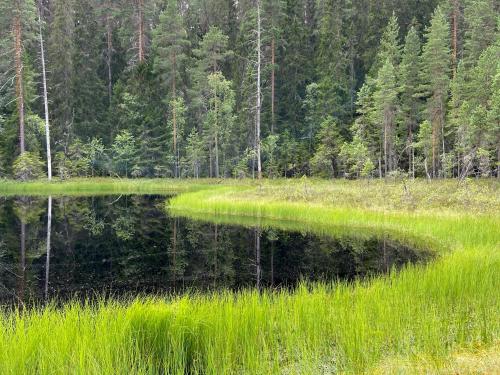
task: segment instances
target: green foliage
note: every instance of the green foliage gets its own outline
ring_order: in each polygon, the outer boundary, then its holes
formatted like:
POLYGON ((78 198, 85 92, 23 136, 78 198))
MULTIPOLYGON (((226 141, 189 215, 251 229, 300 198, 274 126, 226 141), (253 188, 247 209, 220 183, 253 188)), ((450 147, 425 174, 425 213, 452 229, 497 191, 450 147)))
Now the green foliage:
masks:
POLYGON ((314 174, 325 177, 334 177, 336 172, 338 175, 339 169, 339 165, 338 158, 341 151, 341 146, 343 141, 338 124, 332 117, 329 117, 322 122, 320 131, 318 132, 317 137, 319 145, 314 155, 311 160, 311 166, 314 174))
POLYGON ((137 153, 138 152, 135 139, 129 131, 125 130, 117 135, 112 145, 112 157, 115 173, 128 177, 135 165, 137 153))
POLYGON ((44 164, 38 155, 34 153, 29 152, 25 152, 15 159, 13 166, 13 175, 16 180, 26 181, 35 179, 40 178, 44 176, 44 164))
POLYGON ((373 163, 369 156, 368 148, 366 146, 358 136, 355 136, 352 142, 343 144, 340 150, 339 157, 342 161, 345 167, 346 173, 346 177, 369 177, 375 168, 373 163))
MULTIPOLYGON (((306 174, 339 175, 330 168, 329 153, 317 137, 322 123, 330 118, 335 119, 340 135, 348 141, 359 137, 381 176, 396 170, 407 171, 413 176, 425 176, 422 168, 415 173, 413 166, 427 158, 431 177, 478 175, 491 176, 499 174, 498 123, 493 82, 498 70, 498 4, 493 0, 471 0, 458 2, 457 67, 452 79, 450 41, 453 3, 434 0, 383 1, 305 0, 262 0, 262 65, 261 141, 274 134, 280 138, 271 157, 263 156, 270 175, 300 176, 306 174), (432 148, 430 156, 423 154, 422 148, 414 149, 419 126, 426 119, 432 126, 432 148), (480 107, 487 120, 481 122, 473 111, 480 107), (481 129, 485 136, 473 138, 474 129, 481 129)), ((41 15, 42 35, 46 41, 49 108, 53 155, 62 176, 104 175, 117 173, 111 151, 100 152, 102 156, 86 165, 78 158, 93 138, 100 139, 104 149, 111 150, 116 135, 125 129, 134 137, 137 150, 134 161, 126 173, 141 177, 254 175, 255 163, 246 151, 254 148, 256 53, 255 43, 256 7, 251 1, 202 0, 80 1, 54 0, 43 4, 41 15), (234 97, 231 121, 216 148, 214 144, 214 115, 209 103, 213 95, 208 76, 218 72, 229 82, 234 97), (139 34, 145 49, 145 60, 138 64, 139 34), (188 134, 196 134, 204 145, 187 141, 188 134)), ((0 4, 0 150, 3 173, 12 177, 11 165, 19 152, 19 112, 16 99, 13 21, 20 15, 22 34, 23 91, 27 150, 44 156, 44 135, 38 129, 45 108, 37 85, 40 79, 37 3, 23 0, 10 4, 0 4)))
POLYGON ((186 143, 186 150, 185 157, 182 164, 184 165, 185 175, 191 175, 197 179, 200 175, 200 170, 202 161, 205 155, 205 145, 203 139, 195 129, 193 129, 187 138, 186 143))

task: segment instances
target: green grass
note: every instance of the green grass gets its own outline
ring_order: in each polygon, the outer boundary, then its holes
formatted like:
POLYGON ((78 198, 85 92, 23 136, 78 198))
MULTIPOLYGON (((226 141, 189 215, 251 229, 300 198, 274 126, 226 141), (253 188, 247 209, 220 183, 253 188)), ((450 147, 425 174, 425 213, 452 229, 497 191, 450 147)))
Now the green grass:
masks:
POLYGON ((96 306, 67 305, 62 309, 51 307, 13 313, 4 312, 0 319, 0 373, 83 373, 261 374, 398 373, 460 373, 470 369, 492 373, 498 371, 500 324, 500 231, 498 181, 471 181, 458 188, 456 181, 413 182, 405 187, 400 183, 335 181, 280 180, 257 184, 251 181, 229 182, 221 186, 210 186, 203 182, 170 200, 169 207, 173 214, 217 221, 305 230, 320 233, 372 233, 399 237, 420 246, 430 247, 439 254, 437 260, 426 266, 418 265, 384 276, 351 284, 339 283, 303 285, 294 291, 219 293, 208 295, 191 295, 170 299, 140 299, 130 302, 104 302, 96 306))
POLYGON ((36 195, 41 196, 56 195, 91 195, 114 194, 167 194, 178 193, 198 189, 211 184, 210 180, 201 180, 197 181, 193 180, 137 179, 86 178, 76 178, 63 181, 55 179, 51 182, 44 180, 39 180, 27 182, 20 182, 9 180, 0 180, 0 195, 4 196, 21 195, 36 195))

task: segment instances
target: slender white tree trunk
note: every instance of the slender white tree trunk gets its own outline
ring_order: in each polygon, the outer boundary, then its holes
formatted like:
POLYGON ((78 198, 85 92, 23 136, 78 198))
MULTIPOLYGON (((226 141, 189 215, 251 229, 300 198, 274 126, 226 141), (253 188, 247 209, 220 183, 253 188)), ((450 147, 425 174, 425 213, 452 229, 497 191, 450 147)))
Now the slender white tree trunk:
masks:
POLYGON ((25 117, 24 119, 25 111, 24 95, 23 80, 23 66, 22 57, 23 53, 22 48, 22 35, 21 12, 21 6, 18 0, 16 3, 16 11, 13 22, 14 46, 14 53, 16 85, 16 93, 19 118, 19 129, 20 151, 22 155, 25 151, 25 117))
POLYGON ((51 157, 50 138, 49 115, 47 89, 46 73, 45 60, 44 47, 42 31, 42 26, 40 12, 40 8, 38 11, 39 30, 40 50, 42 69, 43 95, 44 100, 45 122, 46 143, 47 163, 47 174, 49 182, 52 178, 51 157))
POLYGON ((257 160, 258 180, 262 179, 261 151, 261 137, 260 133, 261 127, 261 25, 260 4, 260 0, 257 0, 257 84, 256 107, 256 146, 257 160))

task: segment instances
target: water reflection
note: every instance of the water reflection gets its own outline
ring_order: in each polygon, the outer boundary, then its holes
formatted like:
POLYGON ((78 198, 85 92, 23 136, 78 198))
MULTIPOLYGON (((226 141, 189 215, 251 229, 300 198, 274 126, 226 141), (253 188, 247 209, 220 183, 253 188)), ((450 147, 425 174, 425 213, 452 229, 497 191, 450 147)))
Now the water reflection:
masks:
POLYGON ((31 302, 50 299, 85 298, 105 293, 115 295, 143 293, 182 292, 188 290, 238 289, 244 287, 292 286, 301 278, 313 280, 352 279, 369 274, 385 272, 392 267, 427 259, 428 254, 417 252, 389 239, 341 237, 333 238, 280 230, 221 225, 168 217, 163 208, 165 197, 155 196, 101 196, 70 198, 34 198, 30 197, 0 198, 0 302, 4 304, 31 302))

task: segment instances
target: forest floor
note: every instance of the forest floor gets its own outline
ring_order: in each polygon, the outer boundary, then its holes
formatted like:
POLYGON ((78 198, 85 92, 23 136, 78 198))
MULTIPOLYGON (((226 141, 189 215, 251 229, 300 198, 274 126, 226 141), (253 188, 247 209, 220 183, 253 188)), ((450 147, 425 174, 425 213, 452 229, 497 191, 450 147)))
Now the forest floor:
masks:
POLYGON ((410 266, 388 275, 350 283, 338 282, 304 285, 293 291, 246 291, 238 293, 219 293, 160 299, 140 299, 133 302, 104 302, 98 306, 68 305, 61 310, 54 307, 15 313, 4 312, 0 318, 0 373, 59 373, 70 372, 93 373, 193 373, 216 374, 248 373, 252 374, 383 373, 500 373, 500 277, 500 183, 496 180, 469 180, 459 185, 456 180, 416 181, 330 181, 304 179, 292 180, 239 181, 233 180, 73 180, 66 182, 0 183, 0 195, 13 194, 180 193, 167 202, 171 214, 211 221, 278 227, 328 234, 351 232, 395 237, 436 252, 437 259, 429 264, 410 266))

